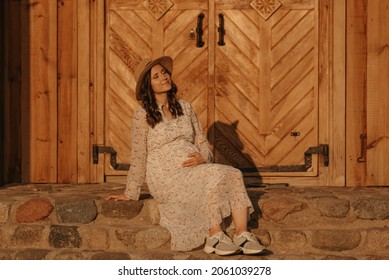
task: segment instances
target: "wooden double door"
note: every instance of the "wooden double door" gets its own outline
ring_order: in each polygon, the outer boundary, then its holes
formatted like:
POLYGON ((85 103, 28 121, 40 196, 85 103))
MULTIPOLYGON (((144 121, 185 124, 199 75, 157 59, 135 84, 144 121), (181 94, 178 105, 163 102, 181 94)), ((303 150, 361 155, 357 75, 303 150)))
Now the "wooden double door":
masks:
MULTIPOLYGON (((329 90, 322 78, 330 60, 320 46, 331 43, 328 25, 329 16, 324 1, 312 0, 302 1, 280 0, 211 0, 207 1, 171 0, 107 0, 106 5, 106 78, 105 144, 117 150, 117 162, 129 163, 131 148, 131 115, 139 105, 134 96, 135 81, 133 74, 136 67, 143 57, 171 56, 174 61, 173 78, 178 87, 178 96, 192 103, 214 150, 216 162, 233 165, 245 171, 248 182, 286 182, 291 179, 297 182, 313 182, 321 169, 325 170, 328 164, 326 152, 332 148, 325 143, 326 138, 319 135, 320 129, 328 129, 328 110, 320 110, 319 103, 329 95, 329 90)), ((125 171, 114 170, 106 158, 105 176, 125 175, 125 171)))

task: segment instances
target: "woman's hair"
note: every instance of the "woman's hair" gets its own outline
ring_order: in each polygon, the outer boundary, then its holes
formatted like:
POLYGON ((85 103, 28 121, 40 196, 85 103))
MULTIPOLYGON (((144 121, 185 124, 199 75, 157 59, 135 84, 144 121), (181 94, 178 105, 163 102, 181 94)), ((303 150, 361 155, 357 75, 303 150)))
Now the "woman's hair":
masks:
MULTIPOLYGON (((142 106, 146 111, 146 115, 147 123, 154 129, 155 125, 162 121, 162 115, 158 108, 158 103, 157 105, 155 94, 152 88, 151 83, 151 68, 145 75, 141 83, 140 91, 141 93, 141 100, 142 106)), ((172 87, 167 93, 168 98, 169 110, 175 118, 178 116, 183 115, 183 111, 181 106, 177 99, 176 100, 177 87, 173 81, 171 81, 172 87)), ((171 73, 165 68, 166 72, 171 76, 171 73)))

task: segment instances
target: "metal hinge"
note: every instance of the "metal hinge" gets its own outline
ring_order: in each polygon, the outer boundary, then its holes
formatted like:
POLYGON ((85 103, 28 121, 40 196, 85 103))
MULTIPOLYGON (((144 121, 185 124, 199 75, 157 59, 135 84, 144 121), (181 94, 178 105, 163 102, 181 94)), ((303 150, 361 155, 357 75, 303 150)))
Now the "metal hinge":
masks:
POLYGON ((303 165, 292 165, 276 166, 262 167, 258 167, 238 168, 243 172, 307 172, 312 165, 312 154, 323 154, 323 163, 325 167, 329 165, 329 144, 323 144, 316 147, 309 147, 304 154, 304 161, 305 161, 303 165))
POLYGON ((98 154, 103 153, 109 153, 110 155, 110 163, 111 167, 115 170, 129 170, 130 166, 130 164, 122 163, 117 163, 116 156, 117 156, 117 152, 115 151, 113 147, 106 146, 102 146, 94 144, 93 147, 93 164, 98 164, 98 154))

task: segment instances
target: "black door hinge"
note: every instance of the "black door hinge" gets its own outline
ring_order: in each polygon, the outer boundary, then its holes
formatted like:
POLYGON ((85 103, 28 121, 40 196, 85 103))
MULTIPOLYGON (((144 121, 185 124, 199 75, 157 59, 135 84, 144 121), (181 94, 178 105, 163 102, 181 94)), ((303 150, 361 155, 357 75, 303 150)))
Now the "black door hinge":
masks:
POLYGON ((260 167, 256 167, 238 168, 243 172, 307 172, 312 165, 312 154, 323 154, 323 163, 326 168, 329 164, 329 144, 323 144, 316 147, 310 147, 305 151, 304 156, 304 164, 300 165, 284 165, 276 166, 260 167))
POLYGON ((115 170, 129 170, 130 166, 130 164, 122 163, 117 163, 117 158, 116 160, 117 154, 113 147, 106 146, 102 146, 94 144, 93 147, 93 164, 98 164, 98 154, 102 153, 106 153, 110 154, 110 163, 111 167, 115 170))

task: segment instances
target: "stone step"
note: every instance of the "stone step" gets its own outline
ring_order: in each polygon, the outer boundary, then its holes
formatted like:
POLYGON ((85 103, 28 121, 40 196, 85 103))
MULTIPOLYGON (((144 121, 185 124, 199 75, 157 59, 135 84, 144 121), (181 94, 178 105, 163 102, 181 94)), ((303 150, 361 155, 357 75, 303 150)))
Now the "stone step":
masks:
MULTIPOLYGON (((0 259, 184 259, 218 259, 218 256, 204 254, 201 249, 188 252, 174 252, 170 250, 170 235, 167 230, 158 225, 159 219, 158 205, 153 198, 145 194, 140 201, 107 201, 103 198, 110 193, 122 193, 124 186, 120 184, 105 184, 71 185, 33 185, 11 186, 0 190, 0 259)), ((251 258, 266 259, 389 259, 389 199, 388 188, 355 188, 267 187, 261 188, 247 189, 256 211, 250 221, 251 228, 268 250, 264 255, 254 257, 239 255, 230 258, 247 259, 251 258)), ((233 228, 229 227, 226 232, 233 235, 233 228)))

